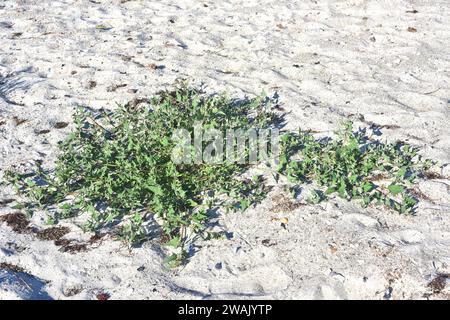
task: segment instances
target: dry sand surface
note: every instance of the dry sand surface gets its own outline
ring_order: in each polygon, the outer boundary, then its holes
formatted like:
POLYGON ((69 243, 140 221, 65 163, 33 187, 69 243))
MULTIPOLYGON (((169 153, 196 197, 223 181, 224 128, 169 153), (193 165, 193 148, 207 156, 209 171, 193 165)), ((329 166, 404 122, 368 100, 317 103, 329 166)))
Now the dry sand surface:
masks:
MULTIPOLYGON (((341 0, 331 1, 245 0, 203 1, 189 0, 137 1, 103 0, 1 0, 0 6, 0 180, 7 169, 16 164, 31 165, 34 160, 44 160, 44 166, 51 168, 57 155, 57 144, 72 129, 71 114, 77 105, 110 108, 168 87, 178 78, 190 79, 194 84, 203 82, 208 92, 225 90, 238 97, 258 94, 263 89, 272 95, 276 92, 281 106, 288 112, 287 129, 300 127, 329 135, 346 119, 352 119, 357 126, 379 125, 387 141, 403 140, 421 148, 421 154, 440 163, 438 174, 420 182, 416 188, 422 198, 415 216, 404 216, 378 208, 363 209, 358 204, 335 199, 322 204, 287 208, 280 188, 276 188, 262 204, 242 214, 221 214, 217 219, 231 239, 196 243, 190 261, 182 268, 168 270, 162 263, 164 252, 156 238, 131 251, 120 242, 108 238, 92 241, 75 223, 63 222, 71 231, 59 245, 35 234, 15 232, 4 223, 0 224, 0 299, 12 298, 95 299, 104 292, 113 299, 242 298, 295 299, 449 299, 450 247, 450 6, 449 0, 341 0), (285 229, 274 218, 289 218, 285 229)), ((9 187, 0 188, 0 200, 16 197, 9 187)), ((5 201, 0 206, 0 215, 15 212, 5 201)), ((42 226, 44 217, 36 214, 29 226, 42 226)))

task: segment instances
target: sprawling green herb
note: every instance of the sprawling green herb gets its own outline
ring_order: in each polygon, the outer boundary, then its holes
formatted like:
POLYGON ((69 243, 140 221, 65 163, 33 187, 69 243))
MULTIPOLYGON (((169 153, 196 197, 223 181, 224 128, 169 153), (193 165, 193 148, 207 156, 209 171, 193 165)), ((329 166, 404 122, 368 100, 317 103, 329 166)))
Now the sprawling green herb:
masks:
POLYGON ((300 132, 296 134, 289 133, 282 136, 283 149, 278 168, 278 172, 286 175, 291 182, 314 182, 321 186, 323 193, 314 189, 308 201, 314 204, 322 201, 324 196, 335 194, 345 199, 359 199, 363 205, 367 206, 372 203, 389 207, 401 213, 412 213, 418 201, 410 194, 410 187, 418 176, 430 167, 432 163, 428 160, 424 161, 417 154, 417 149, 401 142, 393 143, 383 143, 379 141, 372 141, 365 136, 365 131, 353 132, 352 122, 347 122, 337 134, 337 139, 316 139, 310 134, 306 132, 300 132))
MULTIPOLYGON (((93 230, 113 226, 126 220, 126 224, 120 225, 119 235, 131 242, 139 242, 145 239, 145 232, 141 226, 150 215, 155 215, 163 221, 163 231, 178 244, 182 244, 189 232, 198 233, 205 229, 208 219, 208 210, 217 206, 244 210, 263 199, 266 191, 262 177, 257 176, 250 180, 242 179, 242 175, 250 166, 247 162, 242 164, 226 162, 215 164, 199 163, 177 164, 172 161, 172 152, 177 142, 172 140, 172 135, 176 129, 183 128, 193 135, 194 125, 201 122, 203 128, 213 128, 223 131, 229 128, 239 128, 244 130, 252 128, 268 128, 279 119, 271 110, 268 99, 261 97, 235 102, 224 95, 208 96, 196 89, 181 84, 175 91, 164 91, 139 106, 126 105, 113 112, 93 112, 81 107, 74 116, 76 128, 59 146, 60 152, 54 171, 45 172, 39 167, 34 174, 21 175, 10 173, 10 179, 31 202, 26 205, 48 208, 58 206, 56 215, 49 222, 85 213, 90 216, 86 229, 93 230)), ((247 145, 244 154, 250 152, 247 145)))
MULTIPOLYGON (((55 213, 47 221, 54 223, 61 219, 81 214, 89 214, 87 229, 118 228, 117 235, 131 243, 142 242, 148 237, 143 225, 150 216, 158 217, 163 223, 162 227, 170 246, 182 247, 190 234, 211 234, 205 233, 210 209, 221 207, 244 210, 264 199, 268 190, 261 175, 246 179, 242 178, 251 166, 248 162, 238 163, 224 161, 216 164, 200 163, 175 163, 171 157, 177 142, 171 138, 176 129, 183 128, 193 137, 196 124, 201 122, 203 128, 215 128, 224 133, 227 129, 263 129, 272 127, 282 119, 271 111, 269 99, 262 97, 237 102, 224 95, 209 96, 197 89, 182 85, 173 90, 161 92, 144 104, 120 106, 115 112, 96 111, 80 108, 74 116, 75 130, 59 145, 60 153, 54 170, 46 172, 38 164, 35 172, 23 174, 9 172, 9 180, 28 201, 21 205, 31 213, 36 206, 55 213)), ((354 132, 351 123, 347 123, 334 139, 317 139, 307 132, 285 133, 281 136, 281 153, 276 172, 285 176, 294 184, 314 182, 317 187, 306 200, 312 204, 319 203, 334 193, 345 199, 359 199, 364 206, 374 203, 387 206, 401 213, 413 213, 417 201, 410 193, 411 185, 419 175, 431 165, 431 161, 422 161, 415 148, 402 143, 383 143, 368 139, 363 131, 354 132)), ((176 265, 186 256, 184 251, 168 257, 169 265, 176 265)), ((243 156, 248 157, 250 148, 246 145, 243 156)))

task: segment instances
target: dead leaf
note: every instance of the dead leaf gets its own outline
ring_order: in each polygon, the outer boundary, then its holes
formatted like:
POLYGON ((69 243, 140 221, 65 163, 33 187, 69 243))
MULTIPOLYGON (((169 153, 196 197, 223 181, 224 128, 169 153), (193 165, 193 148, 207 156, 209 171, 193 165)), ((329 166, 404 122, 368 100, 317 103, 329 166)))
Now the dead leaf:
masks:
POLYGON ((285 217, 281 218, 272 217, 271 220, 271 221, 275 221, 279 222, 283 224, 287 224, 289 220, 287 220, 289 219, 285 217))
POLYGON ((98 24, 97 26, 96 24, 96 29, 103 30, 108 30, 112 29, 112 27, 107 25, 102 24, 98 24))
POLYGON ((58 122, 56 123, 55 123, 54 127, 57 129, 61 129, 67 127, 68 125, 68 123, 66 122, 58 122))
POLYGON ((43 240, 57 240, 61 238, 65 235, 71 231, 68 227, 60 226, 55 226, 57 227, 52 227, 45 229, 37 231, 36 235, 38 239, 43 240))
POLYGON ((96 295, 97 300, 104 301, 108 300, 110 298, 110 294, 105 292, 101 292, 96 295))
POLYGON ((27 119, 23 119, 19 118, 16 116, 15 117, 14 115, 13 120, 16 126, 18 126, 28 121, 27 119))
POLYGON ((107 92, 115 92, 118 88, 122 88, 127 86, 127 84, 114 84, 107 87, 107 92))
POLYGON ((91 89, 97 86, 97 82, 92 80, 90 80, 87 85, 87 88, 90 89, 91 89))
POLYGON ((51 133, 50 132, 50 130, 48 129, 42 129, 44 130, 37 131, 36 134, 40 135, 45 134, 51 133))

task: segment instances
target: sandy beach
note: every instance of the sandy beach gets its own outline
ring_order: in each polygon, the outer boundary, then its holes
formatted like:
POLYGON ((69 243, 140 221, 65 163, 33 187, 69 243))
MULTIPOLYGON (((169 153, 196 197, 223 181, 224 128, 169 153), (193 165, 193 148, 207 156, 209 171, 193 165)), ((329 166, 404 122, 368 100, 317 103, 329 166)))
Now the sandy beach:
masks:
MULTIPOLYGON (((0 223, 0 299, 98 299, 103 295, 116 299, 450 299, 450 33, 450 2, 443 0, 320 0, 316 1, 232 0, 219 1, 171 0, 152 1, 136 0, 5 0, 0 2, 0 182, 7 169, 31 167, 36 160, 41 160, 45 168, 51 169, 58 154, 57 144, 73 129, 72 114, 77 106, 113 109, 119 104, 146 97, 171 86, 176 79, 186 79, 212 93, 224 90, 236 97, 254 96, 265 90, 286 112, 286 130, 311 129, 318 137, 332 135, 344 120, 352 120, 356 127, 379 126, 384 141, 404 141, 420 149, 420 154, 437 162, 435 174, 419 181, 415 189, 421 198, 415 215, 403 215, 376 207, 363 208, 356 203, 335 198, 316 205, 290 206, 278 184, 261 204, 243 213, 222 213, 217 216, 217 228, 227 233, 227 239, 195 242, 187 264, 171 270, 163 264, 165 253, 157 237, 132 250, 108 236, 96 240, 82 230, 76 220, 61 221, 60 225, 71 229, 65 238, 72 241, 58 245, 33 233, 16 231, 5 223, 0 223), (288 218, 285 228, 276 219, 288 218)), ((0 216, 16 212, 9 200, 17 198, 11 186, 0 186, 0 216)), ((45 228, 45 214, 34 214, 29 226, 45 228)))

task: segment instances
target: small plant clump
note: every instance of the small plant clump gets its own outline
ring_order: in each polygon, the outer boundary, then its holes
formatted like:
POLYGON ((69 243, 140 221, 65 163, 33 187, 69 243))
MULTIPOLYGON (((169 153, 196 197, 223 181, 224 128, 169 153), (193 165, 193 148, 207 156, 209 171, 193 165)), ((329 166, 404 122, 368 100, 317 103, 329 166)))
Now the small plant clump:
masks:
MULTIPOLYGON (((240 176, 250 168, 250 163, 233 163, 225 161, 219 164, 197 163, 174 163, 171 158, 176 142, 171 139, 175 129, 184 128, 192 135, 195 123, 202 122, 204 127, 212 127, 222 131, 229 128, 268 128, 276 123, 277 117, 270 109, 269 100, 264 97, 235 101, 224 95, 209 96, 196 89, 181 84, 173 91, 164 91, 151 98, 148 104, 120 106, 115 112, 94 112, 79 108, 74 116, 75 130, 59 145, 60 153, 53 171, 45 172, 38 163, 36 172, 24 174, 9 173, 9 179, 30 201, 25 207, 39 207, 45 209, 56 209, 56 214, 48 220, 53 223, 86 212, 90 218, 85 227, 90 231, 118 225, 118 236, 130 243, 139 243, 146 239, 147 234, 143 227, 144 221, 154 214, 162 220, 164 233, 169 237, 168 245, 181 246, 186 239, 189 230, 194 234, 202 233, 208 221, 208 210, 220 205, 231 210, 244 210, 263 199, 267 191, 261 176, 245 179, 240 176)), ((243 153, 248 153, 249 149, 245 148, 243 153)))
MULTIPOLYGON (((119 106, 115 112, 99 111, 95 112, 80 108, 74 115, 75 129, 59 146, 60 152, 54 171, 45 171, 38 162, 35 172, 22 174, 14 172, 7 173, 9 180, 28 200, 15 208, 26 208, 30 214, 36 207, 55 213, 48 219, 49 223, 81 214, 89 214, 86 229, 118 228, 117 235, 131 243, 140 243, 148 237, 143 223, 152 216, 160 217, 167 245, 182 248, 190 235, 203 234, 208 238, 218 236, 205 232, 210 210, 219 207, 235 210, 244 210, 264 199, 268 191, 263 176, 243 179, 252 164, 226 161, 218 163, 176 163, 171 157, 177 142, 171 139, 176 129, 183 128, 193 135, 196 123, 201 122, 203 126, 223 131, 230 129, 263 129, 272 128, 281 122, 282 117, 273 112, 268 98, 262 96, 242 101, 231 100, 225 94, 210 96, 197 89, 180 84, 174 91, 164 91, 151 98, 147 104, 119 106)), ((294 184, 314 182, 317 187, 306 200, 313 205, 334 194, 348 200, 359 199, 364 206, 375 204, 383 205, 402 213, 413 213, 417 201, 410 193, 410 185, 431 165, 431 161, 422 161, 415 148, 399 142, 391 144, 369 139, 364 130, 354 131, 350 121, 337 134, 337 138, 317 139, 309 132, 285 133, 281 136, 281 149, 275 175, 284 175, 294 184)), ((187 254, 183 251, 177 256, 170 258, 170 264, 175 266, 187 254)), ((244 146, 244 157, 248 157, 250 149, 244 146)), ((197 151, 192 149, 193 157, 197 151)))
POLYGON ((312 190, 311 196, 307 200, 311 203, 319 203, 329 195, 336 194, 340 197, 348 200, 359 199, 364 207, 373 203, 386 206, 401 213, 412 213, 417 203, 416 199, 412 196, 410 188, 418 176, 422 175, 424 171, 429 169, 432 164, 430 160, 423 161, 417 153, 417 149, 401 142, 391 143, 369 140, 364 129, 354 133, 352 123, 348 121, 338 133, 336 139, 316 139, 310 134, 304 131, 297 134, 290 133, 281 137, 282 143, 282 151, 278 168, 278 172, 283 174, 293 183, 315 182, 322 190, 312 190))

